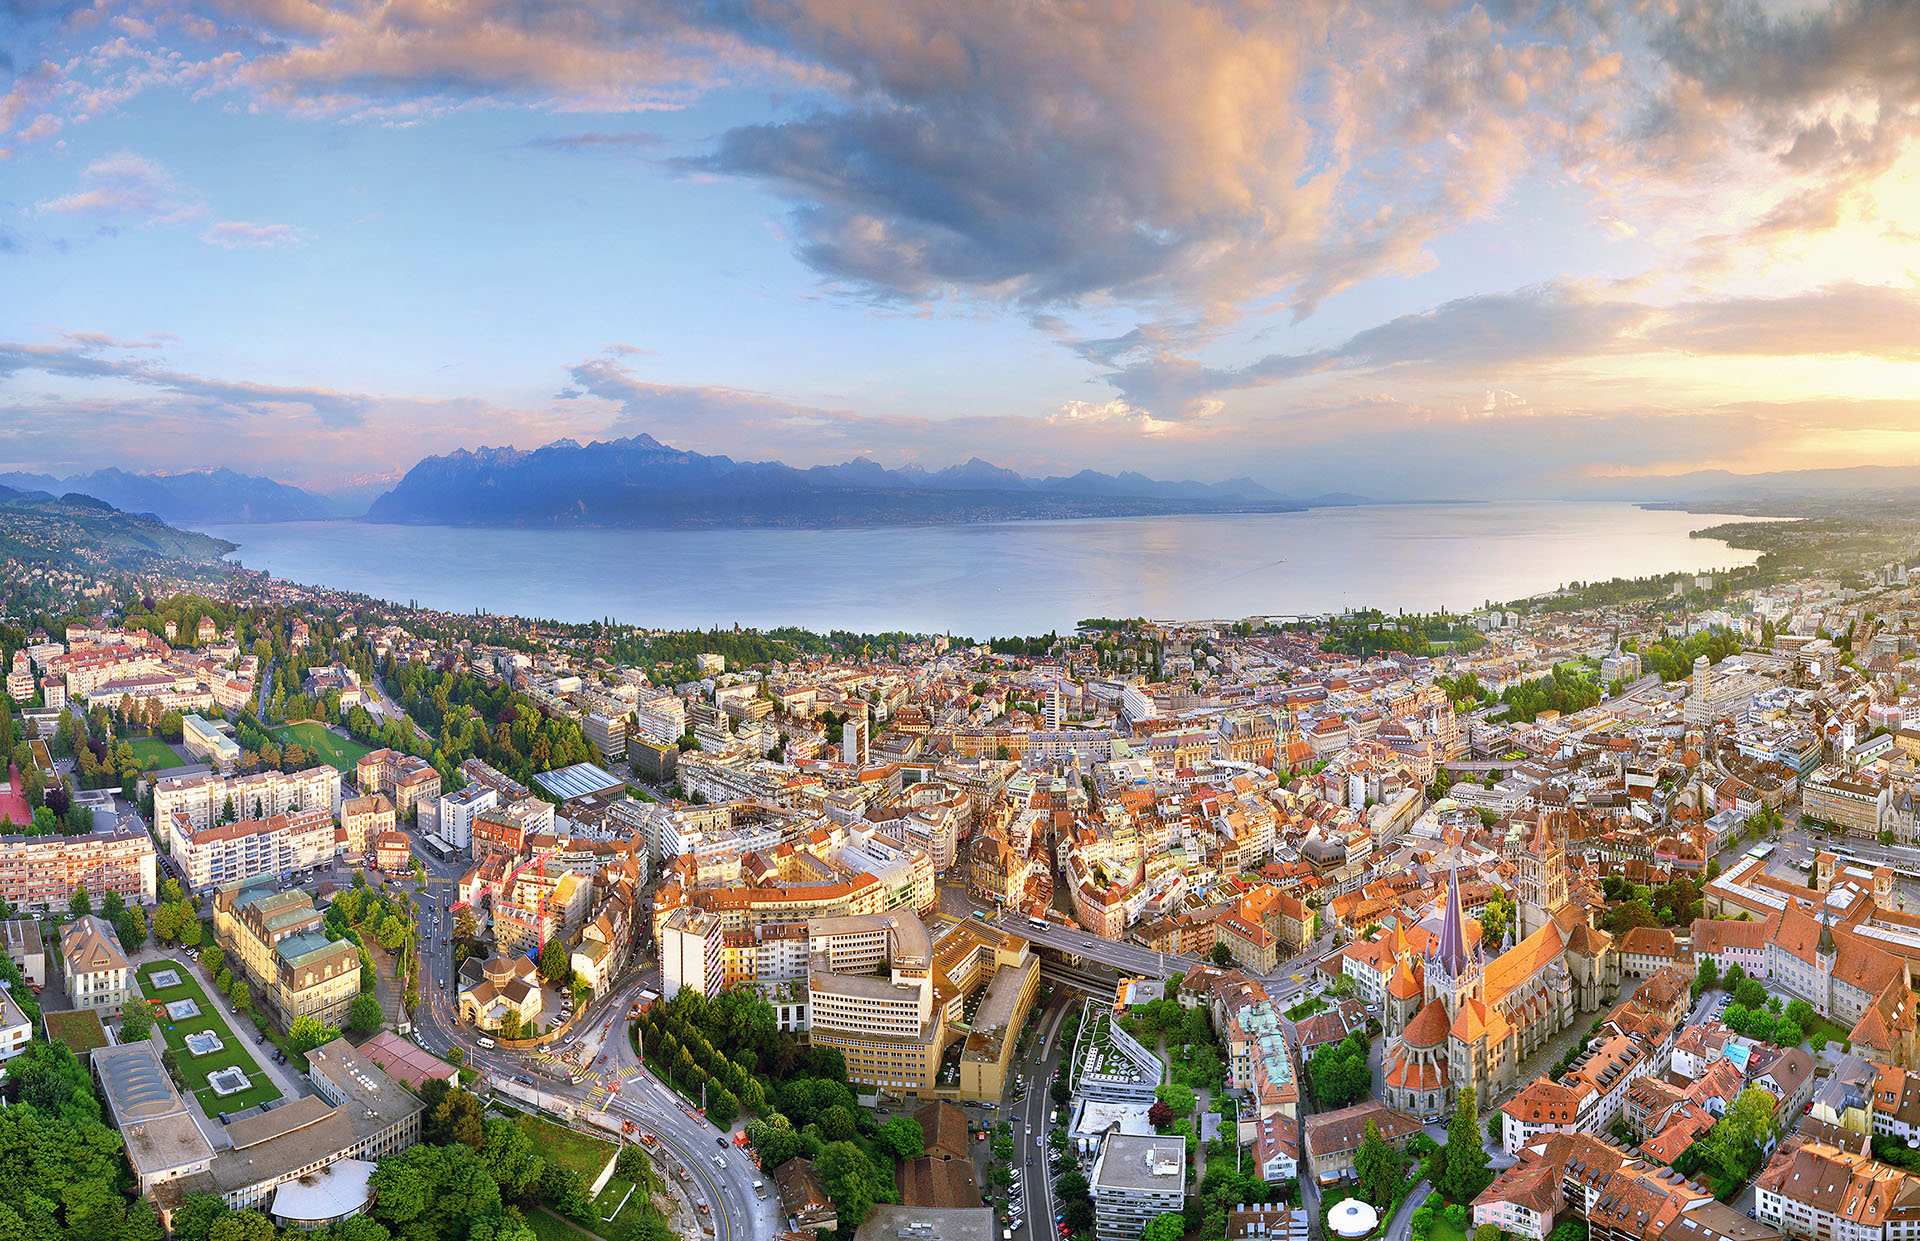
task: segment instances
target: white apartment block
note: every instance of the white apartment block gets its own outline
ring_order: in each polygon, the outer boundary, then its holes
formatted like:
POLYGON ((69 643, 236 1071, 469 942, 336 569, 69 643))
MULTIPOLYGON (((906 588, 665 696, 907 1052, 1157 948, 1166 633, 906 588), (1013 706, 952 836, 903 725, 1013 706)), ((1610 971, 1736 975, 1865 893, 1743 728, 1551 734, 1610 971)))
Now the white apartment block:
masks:
POLYGON ((197 893, 258 878, 283 878, 330 863, 335 856, 336 832, 331 814, 322 808, 190 830, 184 816, 177 816, 168 825, 172 856, 184 871, 189 886, 197 893))
POLYGON ((449 847, 464 851, 470 847, 474 817, 479 812, 498 807, 498 794, 495 789, 476 782, 455 793, 443 794, 437 801, 438 834, 449 847))
POLYGON ((292 773, 269 771, 238 777, 224 777, 212 774, 161 779, 154 785, 155 825, 169 825, 182 813, 195 830, 211 827, 224 815, 230 798, 235 819, 259 819, 306 810, 325 809, 333 816, 339 813, 343 797, 341 772, 323 764, 292 773))

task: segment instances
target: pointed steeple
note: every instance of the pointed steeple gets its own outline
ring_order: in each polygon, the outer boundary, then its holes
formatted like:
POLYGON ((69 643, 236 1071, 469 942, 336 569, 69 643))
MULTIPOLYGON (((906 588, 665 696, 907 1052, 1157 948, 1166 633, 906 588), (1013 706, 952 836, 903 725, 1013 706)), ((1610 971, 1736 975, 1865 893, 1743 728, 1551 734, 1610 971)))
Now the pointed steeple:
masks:
POLYGON ((1435 954, 1435 960, 1449 977, 1458 977, 1464 972, 1468 962, 1468 955, 1458 887, 1457 856, 1450 865, 1448 887, 1441 931, 1435 954))
POLYGON ((1820 921, 1820 932, 1816 947, 1817 954, 1823 957, 1833 957, 1836 953, 1836 946, 1832 933, 1829 912, 1823 902, 1820 921))

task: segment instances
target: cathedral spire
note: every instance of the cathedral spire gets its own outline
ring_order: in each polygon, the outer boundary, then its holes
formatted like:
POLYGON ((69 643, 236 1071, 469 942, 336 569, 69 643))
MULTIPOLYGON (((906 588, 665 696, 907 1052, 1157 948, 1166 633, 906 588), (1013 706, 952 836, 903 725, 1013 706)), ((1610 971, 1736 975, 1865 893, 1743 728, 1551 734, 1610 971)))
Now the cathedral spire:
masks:
POLYGON ((1464 972, 1468 961, 1468 955, 1458 887, 1457 856, 1450 866, 1446 903, 1443 913, 1443 922, 1435 955, 1436 961, 1450 977, 1457 977, 1464 972))

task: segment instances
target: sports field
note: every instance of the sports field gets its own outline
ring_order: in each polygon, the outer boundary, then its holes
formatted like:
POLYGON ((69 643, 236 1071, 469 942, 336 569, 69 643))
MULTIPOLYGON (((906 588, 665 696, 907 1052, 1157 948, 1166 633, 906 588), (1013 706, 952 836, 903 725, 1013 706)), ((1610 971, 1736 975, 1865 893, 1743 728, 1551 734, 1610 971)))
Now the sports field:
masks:
POLYGON ((360 757, 370 752, 370 748, 336 734, 314 721, 275 726, 271 731, 283 745, 290 741, 312 752, 317 752, 321 761, 345 773, 351 773, 360 757))
POLYGON ((187 760, 183 758, 167 743, 157 738, 133 738, 128 742, 142 770, 162 770, 187 765, 187 760))

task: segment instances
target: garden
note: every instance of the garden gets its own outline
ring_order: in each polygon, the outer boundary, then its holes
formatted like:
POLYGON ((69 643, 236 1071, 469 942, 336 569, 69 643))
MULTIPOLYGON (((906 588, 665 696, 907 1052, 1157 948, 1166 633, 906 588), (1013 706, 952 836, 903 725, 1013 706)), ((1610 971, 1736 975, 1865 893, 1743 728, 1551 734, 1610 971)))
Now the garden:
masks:
MULTIPOLYGON (((154 1008, 154 1023, 168 1047, 164 1058, 171 1073, 193 1093, 207 1116, 236 1112, 281 1098, 282 1093, 242 1040, 227 1026, 186 963, 164 961, 142 964, 137 971, 142 992, 154 1008), (211 1033, 219 1047, 197 1056, 187 1042, 191 1036, 211 1033), (229 1086, 238 1082, 224 1070, 239 1070, 249 1083, 236 1091, 229 1086), (169 1009, 194 1015, 176 1019, 169 1015, 169 1009)), ((211 1046, 209 1040, 193 1039, 196 1044, 211 1046)))

